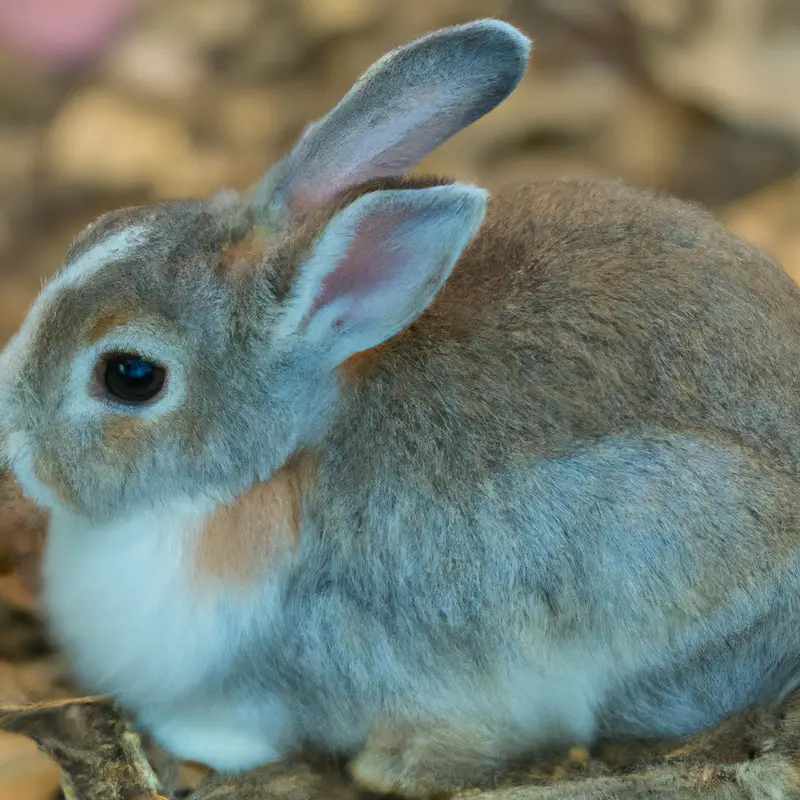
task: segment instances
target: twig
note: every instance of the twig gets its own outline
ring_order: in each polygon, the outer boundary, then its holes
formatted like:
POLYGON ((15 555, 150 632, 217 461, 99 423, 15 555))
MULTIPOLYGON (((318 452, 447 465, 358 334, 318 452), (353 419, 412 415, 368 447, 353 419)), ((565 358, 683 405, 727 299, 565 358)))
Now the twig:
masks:
POLYGON ((168 800, 160 791, 159 782, 142 751, 138 738, 128 727, 111 702, 103 698, 83 698, 24 706, 0 706, 0 729, 29 737, 62 768, 64 793, 71 800, 168 800))
MULTIPOLYGON (((800 695, 774 707, 745 712, 670 752, 666 744, 609 746, 598 759, 577 759, 549 774, 527 770, 518 772, 499 788, 457 792, 450 800, 642 800, 649 797, 665 800, 755 800, 759 798, 800 799, 800 695)), ((0 728, 33 738, 62 768, 66 795, 73 800, 168 800, 138 740, 112 702, 102 698, 86 698, 20 707, 0 707, 0 728)), ((215 775, 203 782, 191 795, 189 800, 373 800, 377 796, 358 790, 339 769, 309 761, 287 761, 235 776, 215 775)))
MULTIPOLYGON (((468 790, 455 793, 450 800, 613 800, 642 800, 646 798, 664 800, 748 800, 767 797, 788 798, 794 795, 753 793, 739 782, 732 768, 725 767, 717 768, 700 764, 671 764, 651 767, 625 775, 577 776, 561 779, 550 779, 548 783, 511 785, 489 790, 468 790)), ((216 776, 200 786, 191 796, 189 800, 368 800, 377 796, 357 791, 343 776, 322 770, 316 771, 307 764, 276 764, 255 771, 243 777, 216 776)), ((772 785, 786 785, 780 773, 784 765, 777 765, 778 781, 772 785)))

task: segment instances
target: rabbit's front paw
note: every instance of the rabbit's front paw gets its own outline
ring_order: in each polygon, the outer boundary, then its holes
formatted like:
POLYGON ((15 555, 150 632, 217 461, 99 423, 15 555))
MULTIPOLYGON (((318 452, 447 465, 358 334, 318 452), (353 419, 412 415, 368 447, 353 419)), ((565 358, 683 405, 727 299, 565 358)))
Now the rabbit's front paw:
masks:
POLYGON ((157 744, 177 758, 202 763, 217 771, 232 772, 244 771, 281 760, 281 753, 271 738, 266 735, 257 718, 250 718, 246 712, 236 706, 210 702, 205 705, 175 707, 156 717, 149 716, 144 719, 145 726, 157 744))
POLYGON ((415 725, 400 723, 391 723, 378 726, 371 731, 363 750, 349 765, 349 771, 358 785, 372 792, 426 800, 457 789, 482 785, 492 780, 499 762, 495 742, 476 734, 476 730, 456 730, 443 724, 415 725))
POLYGON ((408 798, 429 798, 437 794, 437 787, 431 783, 431 775, 424 760, 412 745, 407 748, 399 746, 395 749, 384 748, 378 749, 366 747, 350 765, 350 773, 357 784, 363 789, 380 794, 390 794, 408 798))

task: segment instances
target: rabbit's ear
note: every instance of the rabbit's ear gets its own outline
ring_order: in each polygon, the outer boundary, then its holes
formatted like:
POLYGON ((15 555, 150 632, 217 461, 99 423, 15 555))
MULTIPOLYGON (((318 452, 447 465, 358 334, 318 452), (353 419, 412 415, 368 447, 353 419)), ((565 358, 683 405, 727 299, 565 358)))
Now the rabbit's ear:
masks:
POLYGON ((441 30, 388 53, 371 67, 328 115, 309 127, 291 153, 270 171, 257 191, 253 202, 266 225, 279 227, 308 214, 345 189, 373 179, 398 176, 410 170, 438 146, 501 103, 515 88, 526 70, 531 44, 529 39, 509 24, 489 19, 441 30))
POLYGON ((333 367, 356 353, 377 346, 405 328, 424 311, 450 275, 463 250, 478 231, 485 214, 488 196, 486 190, 464 185, 449 185, 417 190, 384 190, 363 195, 332 218, 314 245, 309 257, 301 266, 277 332, 277 341, 310 349, 328 365, 333 367))

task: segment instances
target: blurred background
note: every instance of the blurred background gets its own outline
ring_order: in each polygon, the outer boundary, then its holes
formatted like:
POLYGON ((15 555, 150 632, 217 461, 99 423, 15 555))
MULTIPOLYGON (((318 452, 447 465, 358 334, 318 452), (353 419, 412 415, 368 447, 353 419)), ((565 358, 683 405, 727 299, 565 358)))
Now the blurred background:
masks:
MULTIPOLYGON (((45 277, 55 272, 74 234, 98 214, 116 207, 174 197, 207 195, 222 187, 246 188, 286 151, 305 125, 329 110, 367 66, 387 50, 438 27, 485 16, 498 16, 521 27, 534 38, 536 48, 528 76, 507 103, 436 152, 420 167, 493 187, 527 176, 608 176, 661 189, 711 207, 737 234, 764 247, 800 281, 800 0, 0 0, 0 346, 13 333, 45 277)), ((32 600, 12 575, 0 581, 6 601, 0 613, 0 703, 57 694, 58 666, 33 628, 32 600)), ((0 800, 50 800, 59 782, 54 769, 24 740, 0 735, 0 800)))
POLYGON ((655 187, 710 205, 737 233, 762 245, 800 277, 800 192, 795 176, 800 168, 800 0, 0 0, 0 345, 13 332, 44 277, 56 270, 74 232, 106 209, 175 196, 205 195, 224 185, 246 188, 287 149, 306 123, 326 112, 370 63, 387 50, 436 27, 496 15, 520 26, 536 40, 531 70, 520 88, 503 106, 434 154, 422 167, 492 186, 527 175, 612 176, 655 187))

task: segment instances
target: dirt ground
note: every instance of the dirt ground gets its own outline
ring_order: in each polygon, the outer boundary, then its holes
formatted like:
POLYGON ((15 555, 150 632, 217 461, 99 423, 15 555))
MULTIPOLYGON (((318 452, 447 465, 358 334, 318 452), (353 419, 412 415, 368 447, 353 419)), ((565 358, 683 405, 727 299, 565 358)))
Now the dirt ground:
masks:
MULTIPOLYGON (((45 278, 57 269, 74 233, 100 213, 119 206, 175 197, 206 195, 224 186, 246 188, 287 149, 305 125, 327 111, 371 62, 389 49, 437 27, 492 15, 517 24, 534 38, 535 49, 529 74, 509 101, 431 156, 418 171, 437 171, 492 187, 527 176, 608 176, 659 188, 711 207, 739 234, 767 249, 800 281, 800 0, 379 0, 131 0, 127 15, 76 56, 21 40, 0 9, 0 345, 13 333, 45 278)), ((49 697, 66 691, 61 667, 38 631, 34 600, 11 573, 0 581, 0 702, 49 697)), ((0 735, 0 800, 47 800, 57 795, 58 773, 25 739, 0 735)))

